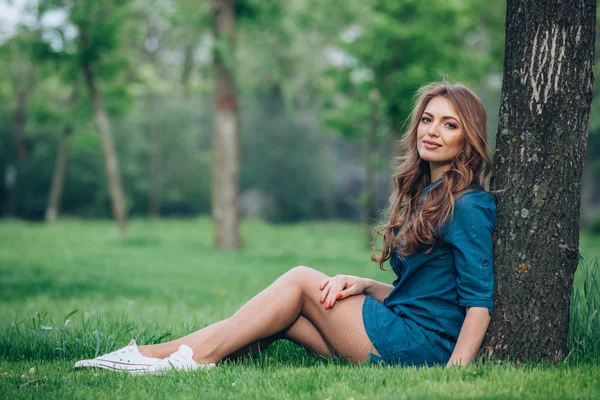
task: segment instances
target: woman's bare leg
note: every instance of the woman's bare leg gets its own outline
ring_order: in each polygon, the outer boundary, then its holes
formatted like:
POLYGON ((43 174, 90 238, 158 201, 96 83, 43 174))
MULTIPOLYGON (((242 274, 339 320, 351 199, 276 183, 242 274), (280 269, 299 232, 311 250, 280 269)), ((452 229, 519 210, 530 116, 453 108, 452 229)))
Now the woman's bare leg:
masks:
MULTIPOLYGON (((227 358, 236 358, 250 354, 254 354, 260 350, 267 348, 270 344, 279 339, 288 339, 302 346, 308 351, 326 356, 332 356, 332 350, 330 346, 324 339, 321 334, 308 319, 300 316, 291 326, 279 333, 268 338, 251 343, 243 347, 228 355, 227 358)), ((139 351, 144 355, 148 357, 166 358, 178 349, 180 345, 185 344, 191 347, 199 346, 222 326, 228 320, 222 320, 176 340, 154 345, 139 346, 139 351)))
POLYGON ((265 339, 260 340, 243 347, 226 357, 227 358, 235 359, 244 356, 254 354, 266 348, 274 342, 280 339, 286 339, 302 346, 309 352, 322 355, 330 358, 334 353, 331 345, 327 343, 321 334, 308 319, 300 316, 293 325, 282 332, 265 339))
POLYGON ((366 333, 362 320, 362 307, 365 295, 353 296, 336 303, 333 308, 327 309, 318 301, 320 294, 319 285, 327 275, 307 267, 296 267, 284 274, 268 287, 249 301, 232 316, 217 327, 215 332, 201 343, 195 343, 191 346, 194 351, 194 359, 200 363, 218 362, 237 350, 250 344, 273 336, 292 326, 300 316, 306 317, 322 335, 325 343, 329 343, 335 352, 354 362, 365 360, 370 352, 376 353, 366 333))
POLYGON ((200 344, 216 331, 226 320, 222 320, 208 326, 178 339, 159 344, 151 345, 137 346, 141 354, 148 357, 165 358, 174 352, 177 351, 180 345, 185 344, 191 346, 195 344, 200 344))

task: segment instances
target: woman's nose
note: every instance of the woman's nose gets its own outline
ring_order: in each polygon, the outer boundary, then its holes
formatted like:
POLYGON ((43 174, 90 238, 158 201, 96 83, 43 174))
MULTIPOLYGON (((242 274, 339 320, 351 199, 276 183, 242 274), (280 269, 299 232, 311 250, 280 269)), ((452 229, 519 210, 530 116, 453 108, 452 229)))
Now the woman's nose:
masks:
POLYGON ((431 124, 428 131, 428 135, 433 136, 439 136, 438 130, 438 126, 435 124, 431 124))

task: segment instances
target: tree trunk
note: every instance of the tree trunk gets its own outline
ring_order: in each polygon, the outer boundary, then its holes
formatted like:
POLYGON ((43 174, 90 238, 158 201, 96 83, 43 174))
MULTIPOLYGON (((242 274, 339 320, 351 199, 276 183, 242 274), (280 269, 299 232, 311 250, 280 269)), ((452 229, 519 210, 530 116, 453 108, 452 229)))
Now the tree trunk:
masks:
POLYGON ((95 78, 90 66, 83 66, 83 71, 90 94, 94 111, 95 120, 102 139, 103 144, 105 165, 109 181, 109 189, 112 205, 113 214, 118 223, 120 231, 123 233, 127 230, 127 218, 125 208, 125 204, 117 158, 113 143, 111 126, 95 83, 95 78))
POLYGON ((215 222, 215 247, 223 249, 236 249, 240 248, 238 191, 239 163, 239 123, 236 88, 233 74, 234 60, 235 26, 234 0, 212 0, 214 31, 216 39, 214 57, 215 89, 215 139, 213 172, 214 176, 213 187, 213 215, 215 222))
POLYGON ((157 101, 158 101, 155 95, 150 95, 150 124, 149 128, 150 134, 151 151, 150 158, 150 182, 148 195, 149 215, 153 217, 160 217, 161 170, 162 158, 161 159, 162 149, 162 131, 163 127, 158 118, 159 113, 157 101))
MULTIPOLYGON (((377 204, 377 192, 378 188, 377 179, 377 175, 379 163, 379 156, 377 138, 379 122, 378 112, 380 95, 377 89, 373 89, 369 94, 369 98, 371 105, 371 112, 367 142, 367 168, 366 172, 367 180, 367 200, 366 204, 367 226, 370 228, 377 224, 378 219, 377 204)), ((371 229, 369 229, 369 243, 372 239, 371 229)))
POLYGON ((194 65, 194 57, 197 43, 195 40, 194 42, 186 45, 184 51, 184 60, 182 68, 181 78, 180 80, 182 88, 184 94, 189 93, 190 89, 189 86, 191 78, 194 65))
POLYGON ((28 71, 24 87, 17 92, 17 103, 14 115, 14 125, 13 130, 16 155, 16 167, 12 170, 14 179, 11 179, 11 183, 7 188, 8 192, 7 195, 6 208, 8 216, 18 216, 17 198, 18 186, 21 184, 20 177, 25 161, 27 160, 29 151, 27 147, 25 136, 25 129, 27 118, 27 101, 35 85, 35 67, 31 66, 28 71))
POLYGON ((496 151, 494 161, 496 170, 491 182, 492 190, 507 189, 497 197, 497 223, 495 235, 495 309, 484 347, 493 357, 526 361, 544 360, 558 361, 565 355, 571 293, 574 273, 578 264, 579 224, 581 181, 586 147, 593 79, 596 0, 584 0, 573 2, 554 0, 508 0, 507 7, 504 73, 496 151))
POLYGON ((25 130, 27 106, 27 100, 34 86, 35 80, 34 78, 35 74, 35 68, 31 67, 28 72, 24 88, 17 93, 17 106, 15 111, 14 124, 14 129, 15 143, 17 151, 17 161, 18 165, 22 165, 28 156, 28 151, 25 139, 25 130))
POLYGON ((57 158, 53 175, 48 204, 45 215, 45 219, 46 223, 50 224, 54 222, 58 216, 64 183, 64 179, 67 168, 69 142, 72 131, 71 126, 67 126, 61 136, 57 158))

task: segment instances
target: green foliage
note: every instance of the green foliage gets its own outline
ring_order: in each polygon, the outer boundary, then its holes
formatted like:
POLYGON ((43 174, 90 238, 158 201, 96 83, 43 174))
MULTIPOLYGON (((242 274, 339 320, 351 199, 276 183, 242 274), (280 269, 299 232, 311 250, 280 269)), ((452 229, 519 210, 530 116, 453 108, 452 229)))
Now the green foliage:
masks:
POLYGON ((121 28, 127 15, 127 8, 130 2, 126 0, 117 2, 106 0, 104 1, 75 1, 68 5, 69 11, 69 19, 79 30, 77 40, 78 47, 76 57, 78 63, 83 67, 98 68, 95 72, 100 73, 104 76, 111 76, 121 68, 114 68, 124 61, 114 51, 119 47, 121 28))
MULTIPOLYGON (((373 89, 377 89, 381 95, 384 120, 394 134, 398 135, 413 105, 413 96, 417 88, 424 84, 447 76, 468 83, 477 83, 490 66, 491 56, 486 50, 478 48, 484 40, 486 32, 477 22, 473 1, 451 2, 443 0, 426 2, 411 0, 395 2, 372 0, 362 7, 356 7, 356 14, 349 20, 338 44, 344 55, 340 65, 329 70, 327 75, 330 81, 327 88, 330 92, 327 119, 341 133, 350 137, 366 133, 365 123, 369 116, 368 93, 373 89)), ((492 8, 498 15, 502 15, 496 6, 492 8)))

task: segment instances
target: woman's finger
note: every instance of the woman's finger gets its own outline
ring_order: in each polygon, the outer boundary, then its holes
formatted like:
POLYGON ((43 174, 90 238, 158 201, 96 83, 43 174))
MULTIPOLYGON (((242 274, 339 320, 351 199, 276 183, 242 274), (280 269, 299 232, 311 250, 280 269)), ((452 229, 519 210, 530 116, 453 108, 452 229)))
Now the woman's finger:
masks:
POLYGON ((357 290, 356 290, 352 287, 349 288, 341 291, 337 294, 336 293, 336 298, 338 301, 354 295, 358 295, 357 290))
POLYGON ((329 293, 331 289, 331 282, 328 282, 323 289, 319 301, 322 303, 326 300, 329 293))
POLYGON ((327 294, 324 298, 324 305, 326 309, 330 308, 331 307, 333 302, 332 301, 333 292, 336 290, 337 286, 332 280, 328 285, 327 288, 327 294))
POLYGON ((344 285, 346 286, 340 288, 340 290, 332 292, 333 296, 334 294, 335 301, 339 301, 351 296, 359 294, 359 292, 356 286, 357 285, 349 285, 351 286, 344 285))
POLYGON ((330 280, 330 278, 328 277, 324 279, 320 285, 319 289, 323 290, 325 286, 330 280))
POLYGON ((333 307, 336 301, 336 298, 337 294, 343 290, 346 284, 345 281, 341 282, 336 281, 336 285, 333 285, 330 289, 330 290, 327 301, 326 306, 327 309, 333 307))

